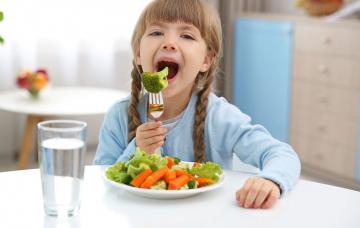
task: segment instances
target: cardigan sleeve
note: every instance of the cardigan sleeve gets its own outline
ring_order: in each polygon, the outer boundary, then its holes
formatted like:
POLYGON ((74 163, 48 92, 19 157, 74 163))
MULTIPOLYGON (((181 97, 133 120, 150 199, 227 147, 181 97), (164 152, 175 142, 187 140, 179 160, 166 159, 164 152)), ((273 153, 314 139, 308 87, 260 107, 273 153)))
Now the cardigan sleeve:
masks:
POLYGON ((212 134, 211 139, 215 141, 222 149, 226 153, 236 154, 242 162, 252 165, 260 169, 258 176, 271 180, 279 185, 283 194, 286 194, 295 184, 299 178, 301 166, 300 161, 296 153, 291 146, 272 137, 270 133, 261 125, 255 125, 251 124, 251 118, 242 112, 236 107, 228 103, 225 99, 220 98, 209 108, 208 115, 212 134))
POLYGON ((123 161, 128 160, 130 156, 134 153, 136 145, 135 144, 135 139, 129 142, 127 140, 128 135, 127 118, 127 101, 122 101, 113 105, 106 114, 100 130, 99 137, 99 142, 93 164, 98 165, 110 165, 115 163, 119 161, 123 161))

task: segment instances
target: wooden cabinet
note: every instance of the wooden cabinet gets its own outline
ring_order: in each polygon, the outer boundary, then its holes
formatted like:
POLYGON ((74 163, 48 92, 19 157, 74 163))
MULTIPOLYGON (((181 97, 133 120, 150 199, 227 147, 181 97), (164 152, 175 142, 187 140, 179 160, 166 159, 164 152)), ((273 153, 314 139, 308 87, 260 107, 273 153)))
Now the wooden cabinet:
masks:
POLYGON ((314 169, 318 169, 325 172, 334 177, 358 181, 360 176, 357 172, 358 138, 359 116, 360 64, 360 23, 356 24, 347 22, 327 23, 317 20, 299 21, 295 20, 292 83, 292 104, 290 122, 290 142, 298 153, 304 165, 314 169))
MULTIPOLYGON (((332 23, 327 23, 318 19, 313 19, 302 17, 293 17, 256 14, 254 15, 241 15, 247 20, 283 22, 292 23, 293 33, 292 50, 290 59, 292 64, 289 84, 290 90, 289 94, 290 98, 289 119, 289 129, 287 133, 289 137, 289 142, 297 152, 302 162, 303 171, 315 173, 330 180, 360 189, 360 85, 360 21, 343 21, 332 23)), ((255 59, 263 53, 251 53, 251 57, 255 59)), ((251 73, 241 77, 253 77, 251 73)), ((235 39, 235 43, 242 40, 235 39)), ((265 66, 269 68, 278 66, 265 66)), ((234 74, 235 78, 239 76, 234 74)))

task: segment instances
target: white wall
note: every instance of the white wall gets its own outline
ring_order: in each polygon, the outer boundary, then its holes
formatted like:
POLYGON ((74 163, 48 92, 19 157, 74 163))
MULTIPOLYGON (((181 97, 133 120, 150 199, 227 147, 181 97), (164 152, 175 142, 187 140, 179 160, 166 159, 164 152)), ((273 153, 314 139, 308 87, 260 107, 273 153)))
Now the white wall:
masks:
MULTIPOLYGON (((0 46, 0 92, 16 89, 15 78, 20 70, 25 68, 34 70, 40 66, 48 69, 52 86, 93 86, 129 90, 130 86, 131 59, 130 38, 135 23, 141 11, 149 0, 125 0, 121 1, 113 0, 102 1, 98 0, 67 0, 52 2, 45 0, 1 0, 0 8, 4 13, 5 19, 0 24, 0 33, 5 39, 5 45, 0 46)), ((16 114, 0 111, 0 156, 11 156, 21 148, 25 119, 24 115, 16 114)), ((103 119, 103 115, 85 116, 73 118, 88 122, 88 146, 95 146, 98 141, 98 132, 103 119)))

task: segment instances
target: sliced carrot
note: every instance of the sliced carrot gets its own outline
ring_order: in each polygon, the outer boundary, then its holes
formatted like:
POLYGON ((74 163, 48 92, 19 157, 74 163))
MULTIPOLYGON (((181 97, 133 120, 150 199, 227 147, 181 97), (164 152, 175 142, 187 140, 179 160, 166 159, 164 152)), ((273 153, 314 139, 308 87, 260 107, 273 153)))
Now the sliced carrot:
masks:
POLYGON ((195 178, 193 179, 199 183, 199 187, 201 187, 212 184, 215 182, 211 179, 207 178, 196 177, 198 178, 195 178))
POLYGON ((164 179, 165 182, 168 183, 172 180, 176 178, 176 171, 174 170, 168 170, 168 171, 165 175, 163 179, 164 179))
POLYGON ((140 187, 141 185, 146 179, 148 177, 152 174, 152 170, 150 169, 145 169, 144 171, 139 174, 132 180, 130 184, 135 187, 140 187))
POLYGON ((183 175, 179 177, 178 177, 175 179, 170 181, 169 183, 168 190, 177 190, 184 186, 186 184, 187 184, 190 179, 187 175, 183 175))
POLYGON ((167 166, 170 168, 175 165, 175 163, 173 159, 169 157, 166 157, 167 161, 167 166))
POLYGON ((198 162, 194 162, 193 165, 194 167, 198 167, 202 166, 202 164, 198 162))
POLYGON ((175 170, 176 174, 176 177, 179 177, 183 175, 187 175, 190 179, 194 178, 191 174, 186 172, 182 170, 175 170))
POLYGON ((146 178, 146 180, 142 183, 140 187, 143 188, 149 188, 162 178, 167 172, 169 167, 165 166, 156 171, 152 174, 146 178))

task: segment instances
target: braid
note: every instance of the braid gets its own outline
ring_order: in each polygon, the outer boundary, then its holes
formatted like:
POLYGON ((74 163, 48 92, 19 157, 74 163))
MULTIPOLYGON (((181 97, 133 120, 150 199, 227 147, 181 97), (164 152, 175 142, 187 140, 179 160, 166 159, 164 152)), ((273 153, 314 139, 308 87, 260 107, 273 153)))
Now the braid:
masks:
POLYGON ((131 91, 131 98, 129 107, 128 111, 129 123, 129 128, 128 141, 130 142, 135 136, 137 127, 141 125, 140 115, 137 109, 137 106, 139 102, 139 98, 142 87, 141 84, 141 70, 133 61, 133 69, 131 73, 132 78, 131 91))
POLYGON ((207 73, 203 74, 199 74, 196 79, 195 83, 195 87, 202 86, 198 92, 198 98, 196 104, 195 119, 193 127, 194 154, 195 162, 202 162, 206 161, 205 149, 204 136, 204 128, 205 124, 206 112, 208 101, 208 97, 211 91, 211 87, 214 77, 214 67, 211 67, 207 73), (205 81, 202 84, 201 81, 205 81))

